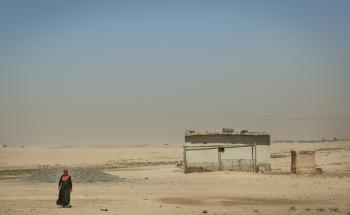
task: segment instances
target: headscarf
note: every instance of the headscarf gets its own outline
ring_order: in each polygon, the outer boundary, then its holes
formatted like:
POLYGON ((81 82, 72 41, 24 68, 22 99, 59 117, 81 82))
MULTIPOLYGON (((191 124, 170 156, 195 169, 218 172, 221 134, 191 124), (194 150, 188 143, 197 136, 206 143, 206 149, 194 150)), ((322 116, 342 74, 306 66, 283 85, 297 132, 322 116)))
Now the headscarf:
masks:
POLYGON ((64 168, 62 178, 61 176, 62 180, 63 181, 64 181, 68 180, 70 176, 68 174, 68 168, 64 168))

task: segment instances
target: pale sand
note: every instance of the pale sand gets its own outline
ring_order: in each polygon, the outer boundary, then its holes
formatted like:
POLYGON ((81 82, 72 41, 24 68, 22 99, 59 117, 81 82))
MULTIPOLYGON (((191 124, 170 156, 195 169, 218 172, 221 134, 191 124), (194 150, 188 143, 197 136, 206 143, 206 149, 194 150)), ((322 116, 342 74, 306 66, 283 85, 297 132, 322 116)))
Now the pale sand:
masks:
POLYGON ((207 210, 209 214, 348 214, 350 210, 350 142, 336 142, 297 144, 273 143, 271 147, 272 154, 280 158, 271 159, 273 171, 272 175, 266 175, 241 172, 215 172, 183 174, 182 170, 176 167, 173 163, 182 158, 182 145, 115 146, 90 146, 51 148, 47 147, 9 147, 0 149, 0 187, 2 195, 0 195, 0 214, 201 214, 203 210, 207 210), (30 184, 22 181, 21 177, 25 176, 26 170, 47 165, 53 166, 57 164, 72 166, 100 166, 110 173, 126 179, 122 182, 102 184, 74 184, 74 189, 72 195, 72 209, 60 208, 55 205, 57 194, 56 184, 30 184), (289 170, 289 152, 291 148, 298 150, 317 150, 316 159, 318 166, 324 170, 325 174, 320 176, 285 175, 289 170), (99 209, 109 209, 103 212, 99 209), (18 170, 24 170, 21 174, 18 170))

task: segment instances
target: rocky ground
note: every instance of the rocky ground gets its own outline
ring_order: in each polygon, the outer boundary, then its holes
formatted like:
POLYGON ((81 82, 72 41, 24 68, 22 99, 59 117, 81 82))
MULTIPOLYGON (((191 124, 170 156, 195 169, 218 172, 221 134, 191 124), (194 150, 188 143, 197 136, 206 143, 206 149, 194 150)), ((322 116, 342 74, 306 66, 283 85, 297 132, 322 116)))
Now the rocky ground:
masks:
MULTIPOLYGON (((75 183, 87 183, 108 182, 117 182, 122 180, 117 176, 106 173, 96 168, 88 168, 74 167, 69 170, 69 174, 71 175, 72 180, 75 183)), ((23 178, 25 181, 35 183, 56 183, 62 174, 63 170, 63 167, 56 167, 54 168, 44 168, 36 170, 29 176, 23 178)))

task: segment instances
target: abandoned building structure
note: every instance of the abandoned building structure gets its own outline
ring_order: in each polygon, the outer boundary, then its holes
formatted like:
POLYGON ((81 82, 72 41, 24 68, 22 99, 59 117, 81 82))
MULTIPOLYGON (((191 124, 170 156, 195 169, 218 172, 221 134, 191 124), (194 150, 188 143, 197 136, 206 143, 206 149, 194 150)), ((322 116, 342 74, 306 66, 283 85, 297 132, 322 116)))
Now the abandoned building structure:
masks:
POLYGON ((316 159, 316 155, 315 151, 296 151, 292 150, 291 153, 291 173, 298 174, 319 174, 323 171, 319 168, 317 168, 316 159))
POLYGON ((221 132, 197 132, 190 130, 186 130, 185 135, 185 143, 183 147, 183 164, 185 173, 204 171, 218 171, 223 170, 236 171, 267 172, 271 170, 270 159, 270 134, 263 132, 251 132, 244 130, 236 133, 233 129, 223 128, 221 132))

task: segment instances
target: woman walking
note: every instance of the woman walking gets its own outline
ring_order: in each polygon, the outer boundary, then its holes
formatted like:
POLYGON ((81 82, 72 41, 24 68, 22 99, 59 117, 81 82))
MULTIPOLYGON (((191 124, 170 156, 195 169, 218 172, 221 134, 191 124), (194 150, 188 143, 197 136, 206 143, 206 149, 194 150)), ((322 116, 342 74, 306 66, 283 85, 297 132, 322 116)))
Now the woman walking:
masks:
POLYGON ((62 207, 71 207, 70 202, 70 196, 72 189, 72 182, 71 177, 68 173, 68 169, 66 167, 63 172, 63 174, 60 178, 58 187, 59 191, 59 197, 56 203, 58 205, 62 205, 62 207))

